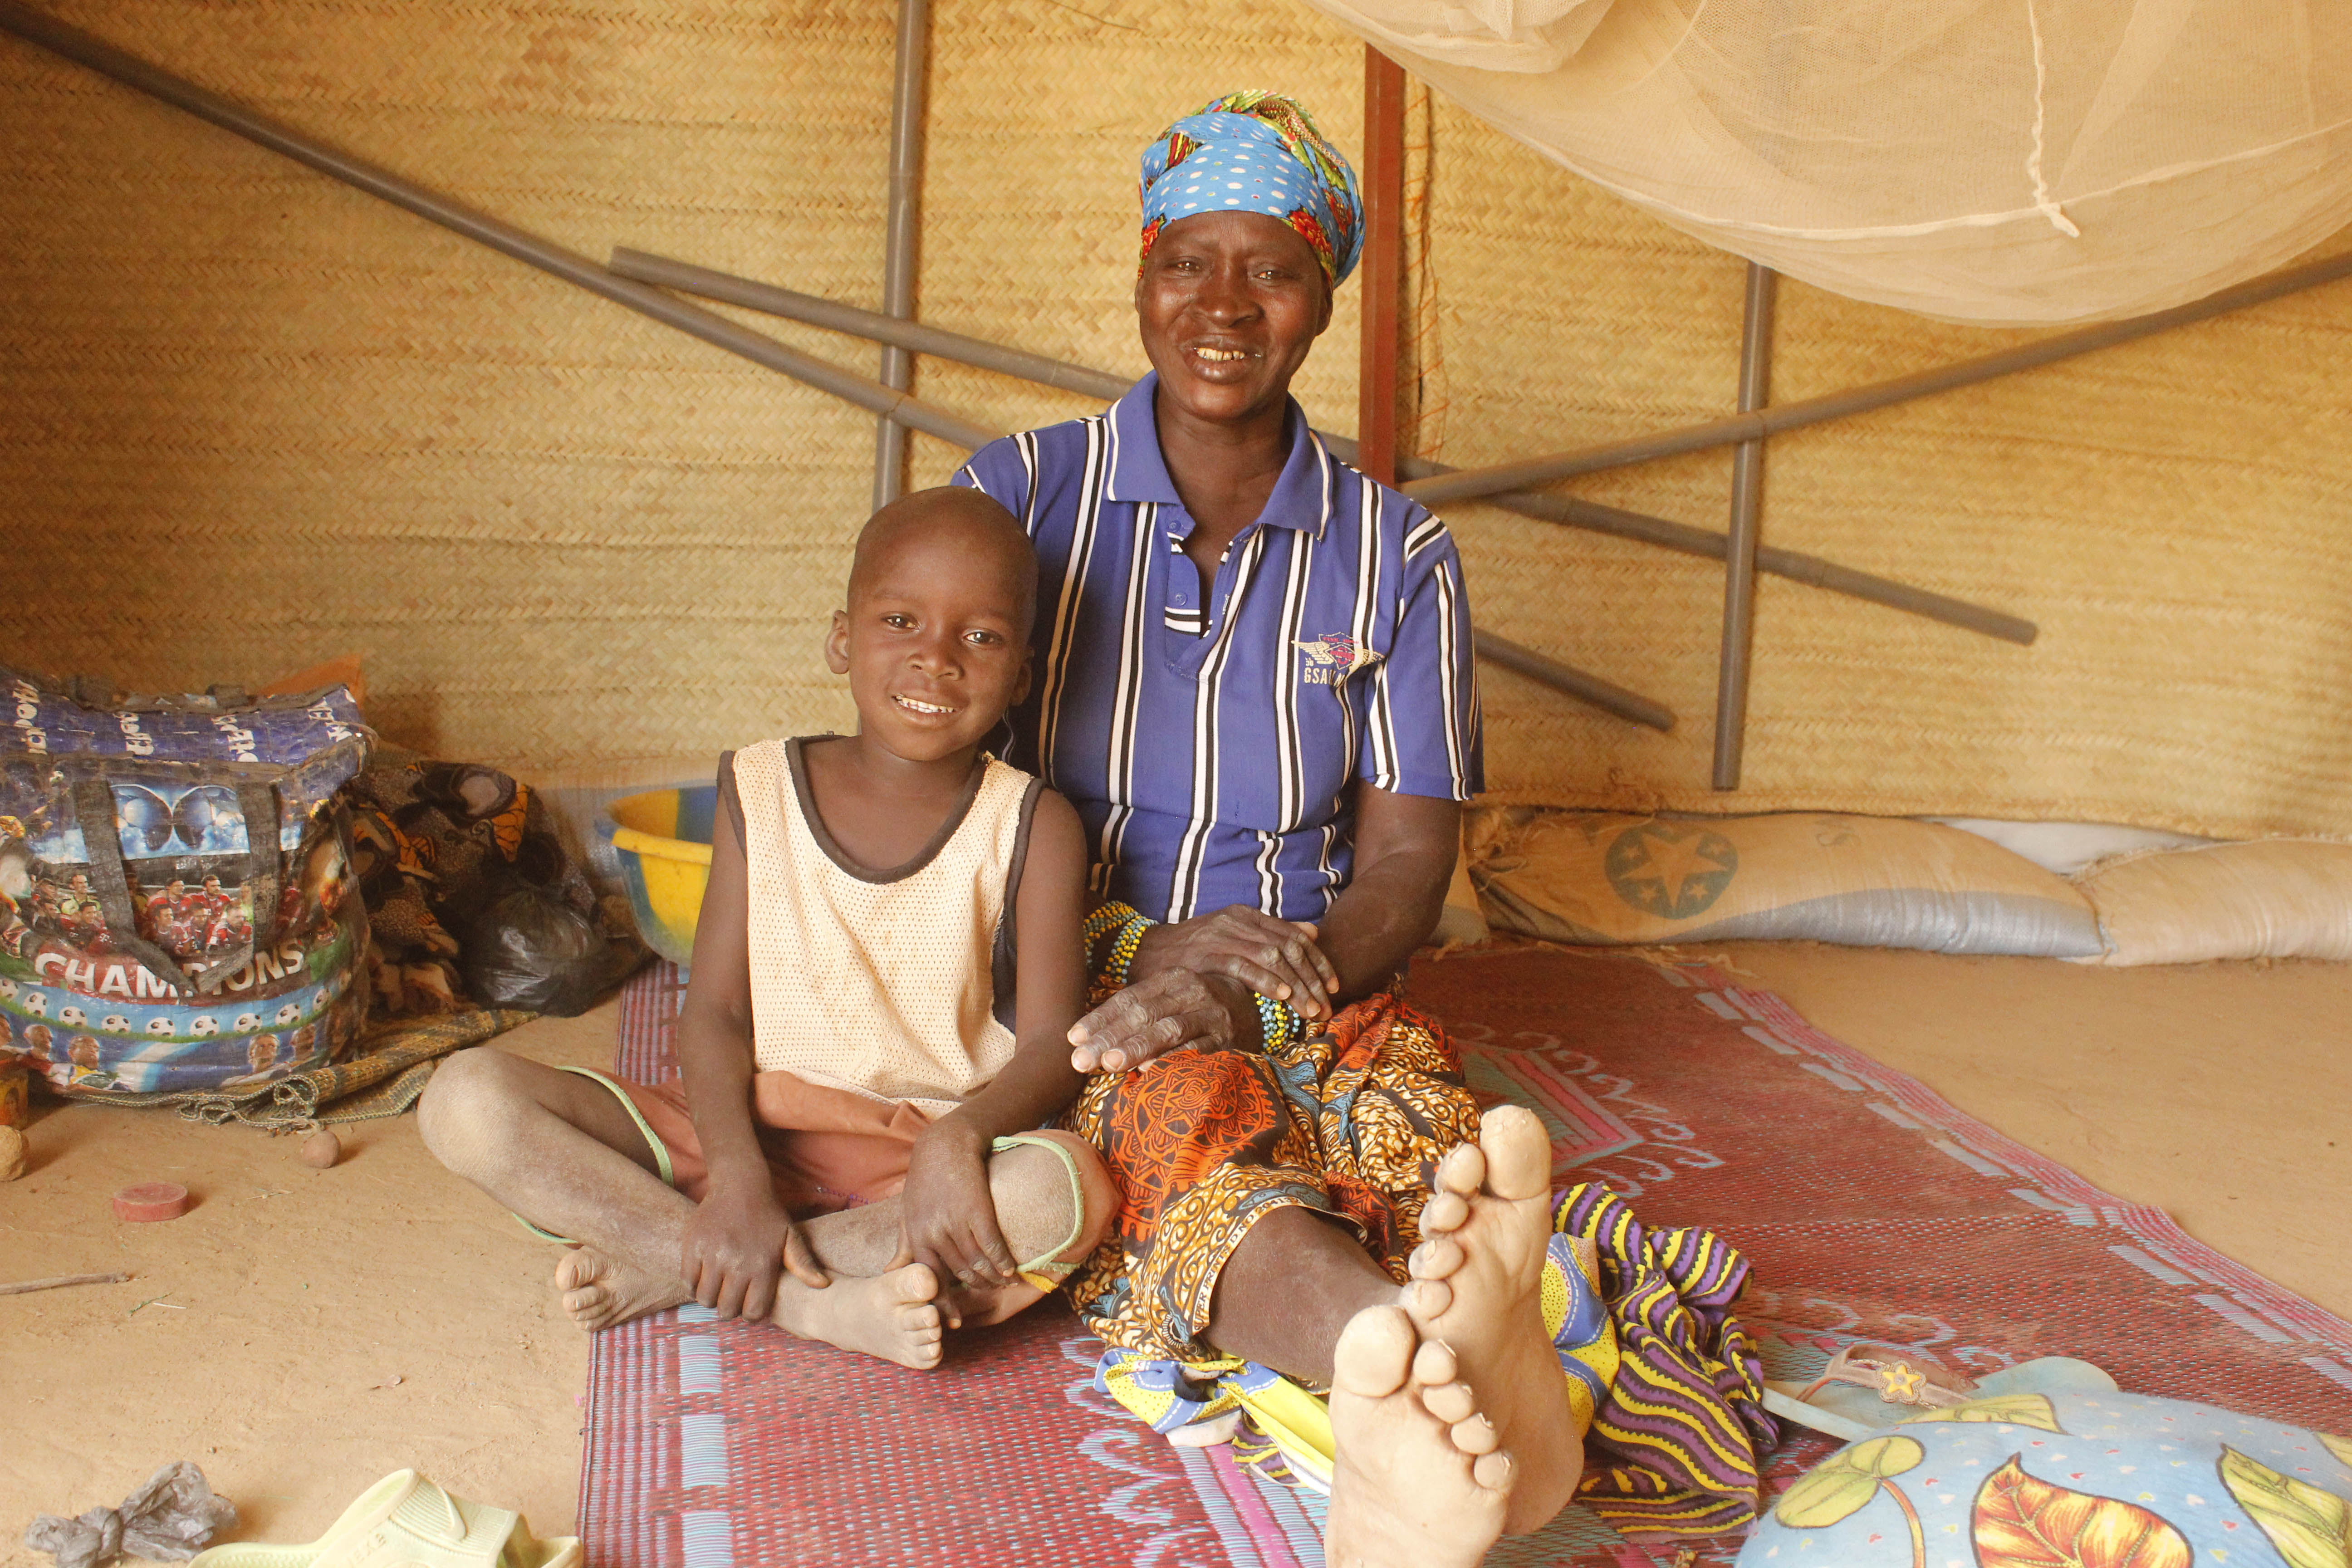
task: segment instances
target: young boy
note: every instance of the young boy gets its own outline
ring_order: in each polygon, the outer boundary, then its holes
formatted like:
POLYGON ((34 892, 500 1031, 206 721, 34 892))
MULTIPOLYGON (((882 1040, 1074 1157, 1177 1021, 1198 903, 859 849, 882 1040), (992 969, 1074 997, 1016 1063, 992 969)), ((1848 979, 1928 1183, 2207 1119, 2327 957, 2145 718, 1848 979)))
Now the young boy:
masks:
POLYGON ((1081 938, 1086 851, 1077 814, 1062 798, 981 750, 1027 685, 1036 568, 1027 538, 1003 508, 968 489, 912 494, 877 514, 860 534, 846 597, 824 644, 828 667, 847 677, 860 718, 856 735, 763 742, 724 761, 712 860, 677 1036, 684 1090, 534 1064, 487 1047, 455 1055, 437 1071, 420 1108, 423 1134, 437 1157, 531 1223, 579 1242, 557 1269, 567 1311, 596 1330, 688 1300, 918 1368, 938 1364, 942 1327, 998 1321, 1039 1298, 1092 1250, 1110 1224, 1117 1194, 1090 1145, 1047 1125, 1080 1089, 1066 1035, 1087 1003, 1081 938))

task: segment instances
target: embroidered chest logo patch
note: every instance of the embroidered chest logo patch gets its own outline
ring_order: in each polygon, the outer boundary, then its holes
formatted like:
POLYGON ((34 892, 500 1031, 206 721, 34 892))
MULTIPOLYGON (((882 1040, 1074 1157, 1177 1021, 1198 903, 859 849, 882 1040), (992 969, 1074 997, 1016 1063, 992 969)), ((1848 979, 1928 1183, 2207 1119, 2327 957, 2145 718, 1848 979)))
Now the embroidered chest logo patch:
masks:
POLYGON ((1296 641, 1295 646, 1303 651, 1302 680, 1307 684, 1339 686, 1354 672, 1370 667, 1382 657, 1378 651, 1360 646, 1349 636, 1334 633, 1315 639, 1296 641))

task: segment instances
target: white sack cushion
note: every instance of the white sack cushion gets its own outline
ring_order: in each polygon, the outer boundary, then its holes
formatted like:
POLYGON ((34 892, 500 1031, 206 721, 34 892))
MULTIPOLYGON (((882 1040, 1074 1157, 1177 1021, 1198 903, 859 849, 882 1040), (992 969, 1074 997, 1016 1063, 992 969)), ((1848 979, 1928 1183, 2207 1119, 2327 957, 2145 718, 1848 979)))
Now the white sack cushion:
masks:
POLYGON ((2265 957, 2352 959, 2352 845, 2325 840, 2272 839, 2149 854, 2111 863, 2087 873, 2077 884, 2095 908, 2107 951, 2100 962, 2117 966, 2265 957))
POLYGON ((2098 823, 2027 822, 1931 816, 1921 819, 1951 826, 1987 839, 2057 875, 2073 877, 2099 862, 2131 853, 2200 846, 2214 840, 2170 831, 2098 823))
POLYGON ((1977 836, 1914 819, 1802 813, 1726 818, 1674 818, 1523 807, 1486 807, 1473 812, 1467 838, 1489 922, 1501 929, 1562 942, 1604 944, 1786 939, 1969 953, 2093 956, 2103 951, 2089 901, 2066 881, 1977 836))

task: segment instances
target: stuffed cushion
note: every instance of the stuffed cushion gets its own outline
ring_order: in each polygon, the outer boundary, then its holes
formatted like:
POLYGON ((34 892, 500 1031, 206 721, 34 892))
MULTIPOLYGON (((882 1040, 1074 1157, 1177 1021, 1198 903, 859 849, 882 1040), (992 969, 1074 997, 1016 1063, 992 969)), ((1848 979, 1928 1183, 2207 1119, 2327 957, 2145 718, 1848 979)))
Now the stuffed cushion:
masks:
POLYGON ((1916 819, 1814 814, 1717 818, 1675 818, 1519 807, 1486 807, 1473 811, 1468 836, 1472 864, 1490 923, 1500 929, 1570 943, 1608 944, 1787 939, 1971 953, 2095 956, 2103 951, 2090 903, 2070 883, 1979 837, 1916 819))

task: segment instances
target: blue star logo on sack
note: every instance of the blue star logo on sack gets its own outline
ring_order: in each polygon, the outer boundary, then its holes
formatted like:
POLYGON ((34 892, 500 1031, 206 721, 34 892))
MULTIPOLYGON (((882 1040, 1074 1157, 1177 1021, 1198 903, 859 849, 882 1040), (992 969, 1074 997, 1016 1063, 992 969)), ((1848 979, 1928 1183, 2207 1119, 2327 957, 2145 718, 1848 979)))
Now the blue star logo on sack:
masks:
POLYGON ((1350 636, 1331 632, 1318 638, 1295 641, 1295 646, 1303 651, 1302 680, 1308 685, 1340 686, 1352 673, 1370 667, 1382 657, 1378 651, 1358 645, 1350 636))
POLYGON ((1626 830, 1612 842, 1605 858, 1605 870, 1615 891, 1626 904, 1664 920, 1685 920, 1703 912, 1720 897, 1738 869, 1737 848, 1719 834, 1652 819, 1626 830))

